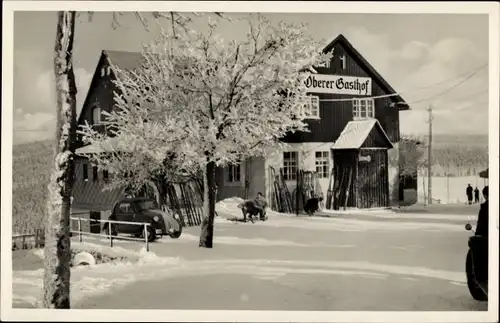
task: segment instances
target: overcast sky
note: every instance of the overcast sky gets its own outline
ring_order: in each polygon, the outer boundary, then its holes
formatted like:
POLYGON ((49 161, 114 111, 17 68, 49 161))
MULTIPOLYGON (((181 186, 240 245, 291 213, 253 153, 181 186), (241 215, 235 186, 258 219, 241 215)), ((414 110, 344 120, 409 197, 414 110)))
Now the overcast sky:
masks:
MULTIPOLYGON (((329 14, 267 14, 272 21, 291 21, 308 23, 308 32, 314 37, 325 41, 325 45, 340 33, 344 34, 349 40, 410 105, 413 111, 400 112, 402 133, 425 133, 427 128, 425 108, 432 102, 435 107, 435 133, 488 133, 488 67, 484 68, 471 78, 452 89, 448 90, 464 79, 464 74, 488 63, 488 19, 486 15, 396 14, 329 14), (446 91, 432 100, 427 99, 446 91)), ((55 96, 52 60, 56 26, 56 12, 15 12, 14 19, 14 143, 53 138, 55 119, 55 96)), ((150 32, 144 30, 141 24, 129 13, 121 17, 122 26, 115 30, 111 29, 111 13, 96 13, 91 23, 87 21, 86 14, 80 17, 76 26, 74 55, 78 89, 77 106, 80 110, 102 49, 140 51, 141 44, 157 37, 159 28, 153 24, 150 32)), ((242 23, 224 23, 219 33, 226 39, 242 39, 246 32, 246 25, 242 23)), ((205 28, 204 18, 195 22, 195 28, 205 28)))

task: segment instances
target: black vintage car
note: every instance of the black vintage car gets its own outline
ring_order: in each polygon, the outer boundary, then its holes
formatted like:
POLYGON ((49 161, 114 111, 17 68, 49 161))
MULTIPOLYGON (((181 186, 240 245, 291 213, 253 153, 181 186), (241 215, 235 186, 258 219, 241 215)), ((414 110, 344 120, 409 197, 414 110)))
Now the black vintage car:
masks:
MULTIPOLYGON (((116 235, 120 233, 133 235, 137 237, 144 237, 144 226, 132 223, 149 223, 146 233, 148 241, 152 242, 158 238, 167 235, 175 239, 180 237, 182 233, 182 227, 179 216, 180 215, 167 213, 159 209, 155 200, 141 197, 135 198, 127 198, 120 201, 115 205, 109 219, 115 221, 128 222, 131 224, 123 223, 111 223, 111 235, 116 235)), ((110 229, 108 221, 103 225, 103 234, 109 234, 110 229)))
MULTIPOLYGON (((473 298, 479 301, 488 301, 488 270, 489 256, 488 251, 489 247, 488 234, 488 217, 489 219, 488 200, 482 204, 478 215, 476 231, 474 231, 470 223, 466 224, 465 229, 473 233, 468 240, 468 247, 469 247, 466 258, 466 271, 467 285, 470 293, 473 298)), ((489 168, 479 173, 481 178, 488 178, 489 168)), ((488 199, 488 186, 485 186, 483 190, 483 194, 486 200, 488 199)))
MULTIPOLYGON (((473 298, 479 301, 488 301, 488 238, 474 233, 474 235, 470 236, 468 242, 469 249, 466 258, 466 271, 467 285, 470 293, 473 298)), ((468 223, 465 227, 467 231, 473 231, 472 226, 468 223)))

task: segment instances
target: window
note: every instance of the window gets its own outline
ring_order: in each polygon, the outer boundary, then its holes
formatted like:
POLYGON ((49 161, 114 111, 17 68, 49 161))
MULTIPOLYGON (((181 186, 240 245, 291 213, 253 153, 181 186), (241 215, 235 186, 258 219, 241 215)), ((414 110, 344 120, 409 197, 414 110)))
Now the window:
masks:
POLYGON ((316 118, 318 118, 320 117, 319 104, 319 97, 317 96, 310 96, 310 109, 309 116, 316 118))
POLYGON ((298 164, 298 152, 284 152, 283 155, 283 171, 284 179, 288 181, 289 180, 296 180, 297 176, 298 164))
POLYGON ((104 180, 108 180, 109 178, 109 174, 107 170, 103 170, 103 178, 104 180))
POLYGON ((88 181, 88 166, 85 162, 83 165, 83 177, 84 181, 88 181))
POLYGON ((97 181, 98 179, 98 170, 97 166, 93 166, 93 181, 97 181))
POLYGON ((318 64, 318 67, 330 68, 330 60, 327 60, 318 64))
POLYGON ((119 206, 117 211, 121 213, 131 213, 133 211, 130 203, 121 203, 119 206))
POLYGON ((375 117, 375 113, 374 100, 372 99, 354 99, 353 102, 353 118, 356 119, 362 119, 373 118, 375 117))
POLYGON ((317 96, 303 96, 299 98, 298 99, 298 104, 302 105, 303 109, 305 110, 306 118, 309 119, 319 119, 320 117, 319 102, 319 97, 317 96))
POLYGON ((342 69, 346 69, 346 57, 345 55, 341 55, 340 58, 341 63, 341 67, 342 69))
POLYGON ((136 202, 136 207, 140 210, 150 210, 157 209, 158 207, 156 201, 152 200, 146 200, 142 201, 136 202))
POLYGON ((108 76, 109 76, 111 72, 111 68, 110 66, 106 66, 101 68, 101 77, 108 76))
POLYGON ((97 125, 101 123, 101 109, 98 107, 94 107, 92 110, 92 123, 95 125, 97 125))
POLYGON ((315 154, 315 161, 316 171, 318 178, 328 178, 329 176, 330 164, 330 156, 329 151, 317 151, 315 154))
POLYGON ((229 183, 239 183, 241 180, 241 165, 239 164, 235 165, 229 165, 226 170, 226 182, 229 183))

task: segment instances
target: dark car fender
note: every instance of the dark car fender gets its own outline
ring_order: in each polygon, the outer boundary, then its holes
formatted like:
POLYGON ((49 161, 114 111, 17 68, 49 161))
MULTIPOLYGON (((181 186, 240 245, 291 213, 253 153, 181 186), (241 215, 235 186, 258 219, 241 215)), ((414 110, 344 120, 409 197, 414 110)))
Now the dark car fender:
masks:
POLYGON ((180 222, 172 215, 168 214, 167 213, 164 217, 165 224, 167 228, 168 232, 169 231, 177 232, 182 230, 182 226, 180 222))
POLYGON ((160 228, 163 230, 163 234, 168 234, 170 230, 171 231, 176 232, 182 230, 181 223, 177 220, 175 219, 173 215, 166 212, 164 212, 160 210, 147 210, 148 214, 152 217, 157 216, 160 218, 160 221, 153 221, 154 224, 156 228, 160 228))

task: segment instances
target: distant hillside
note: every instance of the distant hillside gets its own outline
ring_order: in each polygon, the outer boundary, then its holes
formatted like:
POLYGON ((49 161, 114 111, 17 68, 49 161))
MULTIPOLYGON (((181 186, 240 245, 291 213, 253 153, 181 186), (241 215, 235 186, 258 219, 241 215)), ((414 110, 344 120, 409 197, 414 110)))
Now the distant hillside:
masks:
MULTIPOLYGON (((437 134, 433 136, 432 149, 432 163, 433 167, 432 172, 434 176, 444 176, 449 173, 452 176, 475 176, 481 171, 488 167, 489 152, 488 147, 488 135, 457 135, 437 134)), ((418 136, 426 144, 428 141, 428 136, 418 136)), ((424 148, 424 155, 427 159, 427 149, 424 148)), ((424 169, 421 174, 425 174, 424 169)))
MULTIPOLYGON (((23 144, 14 145, 13 150, 13 231, 18 233, 25 232, 30 232, 37 228, 41 227, 45 212, 45 207, 47 187, 49 181, 54 144, 52 140, 47 140, 23 144)), ((456 176, 473 175, 488 166, 488 135, 463 135, 457 136, 440 134, 433 137, 433 174, 438 175, 444 175, 448 170, 456 176)))
MULTIPOLYGON (((463 135, 439 134, 433 134, 433 144, 438 147, 443 145, 458 144, 468 146, 481 146, 488 147, 488 135, 476 134, 478 135, 471 135, 467 134, 467 135, 461 134, 463 135)), ((427 140, 428 136, 422 136, 427 140)))
POLYGON ((54 145, 52 140, 50 141, 42 141, 16 145, 13 146, 13 171, 12 175, 13 203, 12 215, 13 223, 13 232, 18 233, 31 233, 36 229, 42 227, 42 223, 45 215, 45 206, 48 182, 50 177, 51 163, 54 145))

